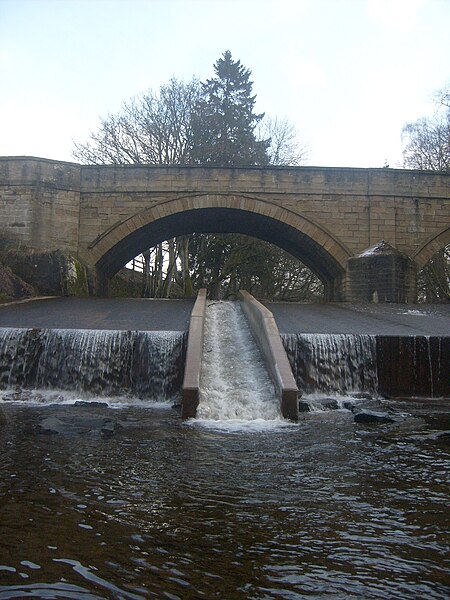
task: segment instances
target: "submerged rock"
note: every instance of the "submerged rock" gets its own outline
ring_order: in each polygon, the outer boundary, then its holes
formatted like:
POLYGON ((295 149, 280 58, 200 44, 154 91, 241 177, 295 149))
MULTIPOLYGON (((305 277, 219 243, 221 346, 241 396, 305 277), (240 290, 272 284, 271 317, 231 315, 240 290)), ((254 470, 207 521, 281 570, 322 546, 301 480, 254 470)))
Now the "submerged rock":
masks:
POLYGON ((336 399, 332 398, 324 398, 322 401, 322 405, 324 409, 329 410, 336 410, 340 408, 339 402, 336 399))
POLYGON ((100 430, 100 434, 104 437, 111 437, 123 429, 123 427, 119 422, 115 421, 105 421, 100 430))
POLYGON ((66 434, 72 431, 73 427, 57 418, 57 417, 52 416, 45 419, 39 423, 40 431, 41 433, 50 434, 66 434))
POLYGON ((75 401, 74 406, 78 407, 95 408, 109 408, 109 406, 107 402, 97 401, 86 401, 79 400, 75 401))
POLYGON ((304 401, 299 401, 299 412, 311 412, 311 407, 309 403, 304 401))
POLYGON ((75 435, 93 435, 99 437, 111 437, 123 429, 123 425, 116 420, 101 418, 93 416, 81 417, 70 417, 63 420, 54 416, 50 416, 40 422, 38 432, 45 434, 75 435))
POLYGON ((450 445, 450 431, 434 431, 425 433, 421 435, 415 436, 412 439, 419 442, 436 442, 441 443, 446 445, 450 445))
POLYGON ((354 421, 357 423, 393 423, 397 422, 397 419, 388 413, 386 412, 368 410, 364 409, 354 415, 354 421))
POLYGON ((450 431, 444 431, 437 434, 435 440, 436 438, 436 441, 440 442, 446 445, 450 445, 450 431))

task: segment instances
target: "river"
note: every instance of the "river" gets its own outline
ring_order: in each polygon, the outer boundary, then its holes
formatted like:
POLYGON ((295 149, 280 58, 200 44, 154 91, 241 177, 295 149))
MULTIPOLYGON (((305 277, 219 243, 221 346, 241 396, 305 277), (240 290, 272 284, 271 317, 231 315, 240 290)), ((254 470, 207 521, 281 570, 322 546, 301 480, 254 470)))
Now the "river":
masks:
MULTIPOLYGON (((411 414, 395 424, 356 424, 349 409, 303 413, 299 424, 272 423, 264 427, 257 421, 245 427, 219 428, 202 423, 182 422, 170 404, 112 403, 108 406, 57 404, 39 397, 28 401, 3 403, 0 430, 0 599, 25 597, 94 599, 175 598, 437 598, 448 597, 448 525, 449 439, 437 433, 449 428, 448 405, 441 401, 407 401, 389 405, 397 412, 411 414), (108 418, 116 425, 111 435, 83 429, 83 422, 108 418), (46 434, 41 424, 49 417, 71 424, 62 434, 46 434)), ((55 399, 66 401, 66 392, 55 399)))

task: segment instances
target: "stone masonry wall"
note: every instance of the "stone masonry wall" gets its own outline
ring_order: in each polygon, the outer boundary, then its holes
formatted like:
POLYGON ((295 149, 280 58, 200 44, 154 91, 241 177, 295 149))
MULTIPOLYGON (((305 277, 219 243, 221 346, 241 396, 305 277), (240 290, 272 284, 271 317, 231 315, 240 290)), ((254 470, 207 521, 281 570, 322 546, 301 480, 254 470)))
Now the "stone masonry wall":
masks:
POLYGON ((355 169, 307 167, 268 169, 224 169, 193 167, 88 167, 82 168, 82 199, 80 243, 84 249, 95 240, 97 235, 113 228, 134 214, 164 201, 204 194, 221 194, 251 197, 273 204, 308 218, 336 238, 354 255, 383 239, 411 258, 422 246, 448 226, 449 220, 450 174, 384 169, 355 169))
POLYGON ((79 217, 80 209, 80 166, 41 159, 21 158, 17 159, 0 159, 0 237, 4 246, 16 248, 25 247, 32 250, 42 251, 53 250, 63 250, 76 255, 78 250, 79 217))
POLYGON ((0 158, 0 237, 17 245, 23 244, 35 250, 61 249, 79 256, 88 264, 97 262, 92 251, 96 241, 137 214, 178 198, 181 206, 188 205, 190 199, 197 197, 233 197, 238 205, 239 198, 256 199, 270 207, 270 214, 277 218, 277 207, 294 215, 300 215, 320 228, 326 237, 336 239, 343 249, 341 256, 352 256, 383 239, 411 259, 428 242, 449 228, 450 174, 388 169, 365 169, 309 167, 228 169, 192 167, 110 166, 86 166, 32 158, 0 158))

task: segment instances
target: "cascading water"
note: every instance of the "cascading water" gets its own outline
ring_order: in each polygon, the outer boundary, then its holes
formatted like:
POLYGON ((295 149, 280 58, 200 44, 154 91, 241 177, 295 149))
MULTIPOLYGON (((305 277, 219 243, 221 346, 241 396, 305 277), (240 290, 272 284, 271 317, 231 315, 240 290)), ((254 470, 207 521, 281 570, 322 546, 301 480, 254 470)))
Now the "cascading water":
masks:
POLYGON ((159 400, 168 399, 180 389, 183 370, 186 336, 184 332, 158 332, 50 329, 26 329, 0 328, 0 389, 16 387, 70 390, 105 396, 129 394, 144 398, 159 400))
POLYGON ((238 302, 211 302, 206 310, 204 345, 200 392, 200 402, 197 413, 197 418, 216 421, 227 420, 242 421, 271 420, 281 420, 279 404, 276 398, 273 385, 267 372, 258 348, 252 336, 244 315, 238 302))
POLYGON ((378 386, 376 349, 376 337, 371 335, 283 334, 282 339, 296 382, 304 396, 331 394, 341 396, 366 394, 372 396, 377 396, 378 386))

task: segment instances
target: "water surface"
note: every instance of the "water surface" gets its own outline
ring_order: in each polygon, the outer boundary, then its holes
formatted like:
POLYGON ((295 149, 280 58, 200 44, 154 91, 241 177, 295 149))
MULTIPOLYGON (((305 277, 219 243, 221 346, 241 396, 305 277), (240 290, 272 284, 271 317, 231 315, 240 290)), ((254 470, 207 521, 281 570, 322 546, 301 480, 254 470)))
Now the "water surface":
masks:
POLYGON ((125 406, 121 409, 46 404, 26 405, 16 402, 1 405, 4 419, 0 427, 0 597, 91 598, 440 598, 448 596, 448 511, 449 438, 437 437, 440 430, 449 427, 447 405, 438 401, 401 403, 392 407, 414 415, 397 424, 372 426, 353 423, 351 411, 343 410, 304 414, 299 424, 286 427, 216 429, 182 423, 171 406, 125 406), (50 416, 75 424, 87 416, 120 421, 121 427, 110 437, 78 428, 72 433, 45 435, 38 424, 50 416))

